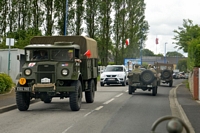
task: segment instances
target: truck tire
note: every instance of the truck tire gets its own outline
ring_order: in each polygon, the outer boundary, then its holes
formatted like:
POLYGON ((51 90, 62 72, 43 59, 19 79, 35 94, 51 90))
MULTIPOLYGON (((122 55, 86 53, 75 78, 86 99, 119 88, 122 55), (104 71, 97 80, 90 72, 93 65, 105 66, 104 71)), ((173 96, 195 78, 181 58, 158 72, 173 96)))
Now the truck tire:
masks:
POLYGON ((52 98, 48 96, 44 98, 43 102, 46 103, 51 103, 52 99, 52 98))
POLYGON ((86 91, 85 94, 85 98, 87 103, 93 103, 94 102, 95 92, 95 84, 93 79, 88 82, 88 87, 89 91, 86 91))
POLYGON ((155 96, 156 96, 157 92, 157 87, 153 87, 152 90, 152 95, 155 96))
POLYGON ((144 70, 141 74, 140 78, 141 76, 141 81, 144 83, 148 84, 153 82, 155 79, 155 77, 152 71, 150 70, 144 70))
POLYGON ((169 70, 163 70, 161 74, 164 79, 166 79, 170 78, 171 74, 171 71, 169 70))
POLYGON ((29 107, 30 103, 30 93, 28 92, 16 92, 16 101, 18 109, 18 110, 23 111, 27 111, 29 107))
POLYGON ((129 85, 129 89, 128 92, 131 96, 132 92, 132 86, 129 85))
POLYGON ((123 83, 122 81, 122 86, 126 86, 126 79, 125 77, 123 83))
POLYGON ((173 81, 172 79, 169 83, 169 87, 172 87, 173 83, 173 81))
POLYGON ((103 84, 101 81, 100 86, 104 86, 104 82, 103 84))
POLYGON ((72 111, 79 111, 81 107, 82 99, 82 86, 79 80, 72 82, 71 86, 75 86, 75 92, 71 92, 69 97, 70 107, 72 111))

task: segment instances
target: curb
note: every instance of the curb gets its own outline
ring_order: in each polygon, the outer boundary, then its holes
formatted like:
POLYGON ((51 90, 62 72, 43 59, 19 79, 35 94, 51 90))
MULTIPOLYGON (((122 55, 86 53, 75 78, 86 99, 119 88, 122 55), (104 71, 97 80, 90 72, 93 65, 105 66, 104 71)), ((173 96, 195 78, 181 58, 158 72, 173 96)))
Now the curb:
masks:
POLYGON ((193 129, 192 125, 189 120, 182 107, 179 103, 177 99, 177 95, 176 92, 179 86, 183 84, 182 83, 180 84, 179 84, 174 88, 170 91, 173 91, 169 93, 174 93, 172 94, 173 96, 175 105, 178 109, 178 111, 182 119, 186 124, 188 127, 190 131, 190 133, 195 133, 194 128, 193 129))
MULTIPOLYGON (((3 113, 16 109, 17 109, 17 105, 15 104, 14 104, 0 108, 0 114, 3 113)), ((30 104, 33 104, 40 101, 39 99, 34 99, 36 100, 32 100, 31 99, 30 104)))

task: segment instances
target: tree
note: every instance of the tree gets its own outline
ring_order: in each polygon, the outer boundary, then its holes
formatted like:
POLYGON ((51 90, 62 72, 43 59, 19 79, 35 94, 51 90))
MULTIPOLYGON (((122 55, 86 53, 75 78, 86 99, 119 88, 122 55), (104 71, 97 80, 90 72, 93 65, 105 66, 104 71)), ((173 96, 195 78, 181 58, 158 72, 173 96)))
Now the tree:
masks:
POLYGON ((142 52, 143 56, 155 56, 153 52, 151 50, 147 49, 143 49, 142 52))
POLYGON ((174 30, 174 33, 178 35, 175 35, 173 39, 178 42, 174 42, 177 46, 179 49, 183 49, 184 52, 188 52, 188 48, 190 41, 199 37, 200 35, 200 27, 196 24, 195 26, 192 21, 193 20, 188 20, 190 19, 186 20, 184 18, 183 23, 183 27, 178 27, 178 30, 174 30))
POLYGON ((179 60, 179 61, 177 65, 177 70, 178 68, 180 72, 181 71, 187 72, 187 59, 183 59, 179 60))
POLYGON ((167 52, 166 55, 168 57, 184 57, 182 54, 176 51, 172 51, 174 52, 167 52))

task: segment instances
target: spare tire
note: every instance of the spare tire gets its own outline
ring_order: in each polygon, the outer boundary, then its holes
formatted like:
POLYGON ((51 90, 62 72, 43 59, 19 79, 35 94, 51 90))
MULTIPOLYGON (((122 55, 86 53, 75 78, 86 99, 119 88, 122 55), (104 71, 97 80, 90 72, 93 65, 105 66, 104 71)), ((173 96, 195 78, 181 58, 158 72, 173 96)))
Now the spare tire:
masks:
POLYGON ((171 77, 171 71, 169 70, 163 70, 161 74, 164 79, 167 79, 171 77))
POLYGON ((146 84, 152 83, 153 82, 155 78, 154 73, 150 70, 145 70, 141 73, 141 77, 140 77, 142 82, 146 84))

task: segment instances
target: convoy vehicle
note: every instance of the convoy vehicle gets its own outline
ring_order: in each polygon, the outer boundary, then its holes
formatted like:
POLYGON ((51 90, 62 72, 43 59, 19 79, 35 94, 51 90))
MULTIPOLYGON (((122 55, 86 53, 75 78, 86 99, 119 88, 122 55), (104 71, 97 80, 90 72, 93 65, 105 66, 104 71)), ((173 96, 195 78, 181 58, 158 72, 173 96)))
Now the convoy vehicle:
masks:
POLYGON ((156 68, 157 73, 159 78, 158 85, 162 84, 161 83, 165 84, 169 84, 169 87, 172 87, 173 83, 173 74, 174 66, 173 64, 165 63, 158 63, 158 62, 154 64, 156 68))
POLYGON ((45 103, 51 103, 53 97, 59 97, 60 99, 69 98, 70 107, 72 111, 76 111, 80 110, 82 101, 82 92, 85 92, 85 98, 87 103, 94 103, 95 91, 97 91, 98 60, 97 42, 94 39, 82 36, 43 36, 41 37, 33 37, 30 42, 30 45, 28 45, 24 48, 26 57, 25 62, 22 68, 22 71, 17 77, 18 82, 15 89, 16 91, 16 100, 17 106, 20 111, 24 111, 28 110, 31 98, 40 99, 45 103), (72 57, 74 58, 70 58, 69 55, 72 57), (69 51, 71 53, 68 55, 69 51))
POLYGON ((130 94, 134 93, 137 89, 142 89, 144 91, 149 90, 147 91, 152 91, 152 95, 155 96, 157 95, 157 84, 158 78, 157 78, 155 73, 151 70, 144 70, 140 72, 132 72, 134 71, 129 72, 128 77, 129 80, 128 85, 129 83, 128 92, 130 94))
POLYGON ((128 85, 128 76, 127 78, 128 73, 125 66, 123 65, 107 65, 104 71, 101 73, 100 78, 100 85, 103 86, 106 84, 108 85, 113 84, 120 84, 124 86, 126 86, 127 83, 128 85))

